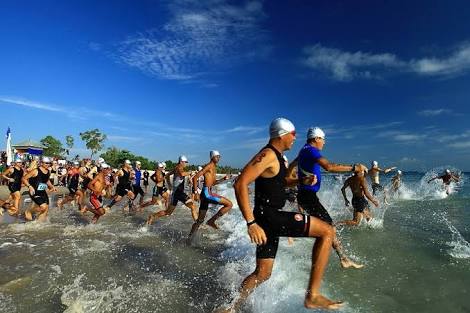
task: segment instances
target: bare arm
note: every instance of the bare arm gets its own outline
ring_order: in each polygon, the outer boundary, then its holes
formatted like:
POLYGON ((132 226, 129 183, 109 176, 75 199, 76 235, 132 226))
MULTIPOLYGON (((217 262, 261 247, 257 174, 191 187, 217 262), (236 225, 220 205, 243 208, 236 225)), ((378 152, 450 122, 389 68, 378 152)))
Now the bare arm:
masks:
MULTIPOLYGON (((277 158, 274 152, 270 149, 263 149, 245 166, 234 185, 235 192, 238 204, 244 218, 247 222, 251 222, 255 221, 254 214, 249 202, 249 194, 248 185, 264 173, 268 174, 276 174, 272 173, 276 163, 277 163, 277 158)), ((255 223, 248 226, 248 231, 251 241, 257 244, 265 244, 267 240, 264 230, 260 226, 255 223)))
POLYGON ((13 171, 13 167, 10 167, 0 176, 4 179, 10 182, 14 181, 14 179, 9 177, 9 176, 13 171))
POLYGON ((441 177, 437 176, 433 178, 428 181, 428 183, 429 183, 441 177))
MULTIPOLYGON (((323 158, 318 159, 318 162, 322 168, 329 172, 344 172, 353 171, 354 167, 354 165, 350 165, 338 164, 329 162, 326 158, 322 157, 323 158)), ((358 170, 356 167, 356 171, 358 170)))
POLYGON ((205 165, 203 169, 197 172, 192 178, 192 187, 193 193, 195 193, 198 186, 198 181, 199 177, 203 176, 209 169, 209 167, 210 163, 209 163, 205 165))
POLYGON ((29 171, 27 174, 22 177, 22 183, 27 187, 28 187, 30 194, 34 194, 34 188, 30 185, 28 180, 32 177, 33 177, 37 176, 38 172, 37 173, 38 169, 36 169, 29 171))
POLYGON ((98 175, 86 186, 96 194, 100 194, 100 191, 97 189, 96 189, 95 185, 98 180, 100 175, 98 175))
POLYGON ((362 177, 360 181, 362 189, 363 189, 364 193, 367 198, 368 199, 377 207, 379 206, 379 202, 371 195, 368 189, 368 187, 366 181, 364 177, 362 177))

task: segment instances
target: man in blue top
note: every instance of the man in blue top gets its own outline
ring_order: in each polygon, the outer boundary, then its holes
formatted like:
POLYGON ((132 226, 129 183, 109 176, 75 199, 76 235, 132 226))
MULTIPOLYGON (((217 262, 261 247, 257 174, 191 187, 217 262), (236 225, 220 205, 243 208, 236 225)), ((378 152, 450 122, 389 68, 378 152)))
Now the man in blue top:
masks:
POLYGON ((140 160, 135 162, 134 175, 134 179, 132 189, 133 187, 133 192, 135 196, 134 200, 136 199, 139 194, 140 196, 139 205, 141 206, 143 203, 144 196, 145 194, 141 186, 142 174, 141 168, 141 164, 140 160))
MULTIPOLYGON (((316 217, 333 226, 333 221, 328 212, 319 201, 317 194, 321 186, 321 167, 327 171, 338 172, 349 172, 347 171, 359 172, 363 171, 367 168, 362 164, 346 165, 331 163, 319 153, 325 145, 325 133, 319 127, 312 127, 308 129, 307 138, 307 142, 300 151, 297 159, 297 163, 299 182, 297 199, 300 207, 310 215, 316 217), (317 183, 312 185, 309 182, 314 174, 317 179, 317 183)), ((360 268, 364 266, 355 263, 346 256, 339 240, 336 235, 333 241, 333 247, 339 256, 342 268, 347 268, 351 267, 360 268)))

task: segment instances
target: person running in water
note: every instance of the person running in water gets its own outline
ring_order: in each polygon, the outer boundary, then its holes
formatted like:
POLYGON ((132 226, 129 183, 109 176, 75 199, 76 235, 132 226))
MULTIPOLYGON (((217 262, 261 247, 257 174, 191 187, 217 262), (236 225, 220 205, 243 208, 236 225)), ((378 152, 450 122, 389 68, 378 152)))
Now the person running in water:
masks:
POLYGON ((134 171, 133 184, 132 188, 134 195, 135 195, 134 200, 136 199, 138 195, 140 195, 139 202, 139 206, 142 206, 145 194, 141 186, 142 176, 141 166, 141 162, 136 160, 135 165, 134 171))
POLYGON ((391 181, 392 185, 392 194, 393 194, 397 193, 400 187, 401 187, 401 183, 402 171, 400 170, 398 170, 396 175, 392 177, 391 181))
POLYGON ((447 196, 448 195, 451 193, 451 189, 450 186, 451 182, 456 182, 456 183, 460 181, 460 177, 451 172, 449 169, 446 169, 442 175, 431 178, 428 182, 428 184, 433 181, 438 179, 442 180, 447 196))
POLYGON ((372 161, 371 166, 371 167, 368 171, 369 176, 372 182, 372 186, 373 194, 375 197, 377 191, 382 191, 384 194, 384 203, 388 205, 387 198, 387 191, 380 183, 380 174, 381 172, 385 174, 397 168, 395 167, 391 167, 384 169, 379 168, 378 166, 378 162, 376 161, 372 161))
POLYGON ((200 177, 204 177, 204 184, 200 196, 200 202, 198 218, 193 225, 188 238, 190 244, 194 236, 200 226, 204 221, 209 205, 209 204, 222 205, 222 208, 207 221, 207 224, 215 229, 219 229, 215 222, 223 215, 230 211, 233 205, 230 200, 222 196, 220 196, 212 192, 212 187, 219 183, 228 179, 227 175, 218 181, 216 178, 216 169, 221 157, 219 151, 214 150, 210 152, 210 162, 205 165, 202 169, 198 171, 196 175, 192 178, 193 194, 197 192, 198 181, 200 177))
MULTIPOLYGON (((74 160, 73 166, 68 172, 68 184, 69 194, 62 199, 57 202, 59 209, 62 209, 64 205, 70 202, 75 200, 81 210, 80 202, 83 196, 83 192, 79 188, 79 181, 80 175, 79 162, 74 160)), ((85 211, 83 209, 82 213, 85 211)))
POLYGON ((132 169, 131 165, 131 161, 125 160, 124 164, 123 164, 121 169, 115 175, 118 179, 118 183, 116 187, 116 194, 114 198, 111 202, 109 206, 110 209, 117 203, 125 196, 129 197, 128 198, 128 210, 130 211, 132 208, 132 204, 135 196, 132 190, 131 181, 131 173, 132 169))
POLYGON ((346 206, 349 207, 350 203, 346 195, 346 188, 350 188, 353 195, 352 204, 354 211, 353 220, 345 220, 337 223, 336 225, 346 224, 345 225, 355 226, 359 225, 364 216, 368 221, 371 218, 369 204, 366 197, 377 207, 379 206, 379 202, 369 193, 367 183, 365 177, 365 171, 361 172, 357 172, 346 180, 341 190, 346 206))
MULTIPOLYGON (((154 174, 150 178, 155 183, 152 194, 152 199, 144 203, 140 207, 141 209, 147 206, 154 205, 156 204, 161 206, 162 204, 159 198, 163 198, 164 202, 163 207, 166 208, 168 204, 169 192, 165 185, 165 178, 164 167, 163 163, 158 163, 158 166, 154 174)), ((151 220, 151 215, 147 218, 151 220)), ((156 213, 152 213, 152 215, 156 213)))
POLYGON ((146 169, 143 173, 143 182, 145 193, 148 191, 149 181, 150 174, 149 173, 146 169))
POLYGON ((188 159, 183 155, 179 157, 179 161, 175 168, 171 171, 166 174, 167 183, 170 187, 169 178, 173 174, 173 188, 170 201, 168 208, 155 213, 150 215, 147 221, 147 224, 150 225, 156 220, 164 216, 170 216, 174 211, 178 203, 178 202, 182 202, 187 207, 191 210, 193 220, 196 221, 198 217, 197 209, 193 201, 184 191, 184 185, 185 177, 190 175, 191 173, 185 170, 186 165, 187 167, 188 159))
MULTIPOLYGON (((310 278, 304 302, 304 306, 310 309, 335 309, 341 307, 341 302, 333 301, 323 296, 320 292, 320 286, 328 261, 331 247, 335 232, 332 226, 315 217, 295 212, 289 212, 281 211, 285 203, 285 187, 297 184, 297 180, 292 180, 288 178, 283 156, 284 151, 291 149, 296 137, 295 127, 289 120, 282 118, 277 118, 270 124, 270 139, 268 144, 258 152, 244 168, 234 184, 235 192, 239 207, 247 224, 248 234, 252 242, 256 244, 256 269, 243 280, 238 296, 234 299, 229 307, 217 312, 233 312, 238 310, 241 305, 257 286, 269 279, 271 275, 277 251, 280 236, 303 237, 316 237, 312 253, 312 262, 310 278), (255 188, 254 211, 250 206, 248 186, 254 181, 255 188)), ((314 176, 304 179, 304 183, 314 182, 314 176)))
POLYGON ((22 183, 28 188, 30 197, 34 203, 33 207, 25 211, 25 219, 29 221, 33 220, 32 213, 38 213, 37 220, 42 222, 46 220, 48 214, 49 204, 49 199, 48 195, 46 191, 48 189, 51 191, 57 191, 50 181, 50 174, 49 169, 51 165, 51 159, 47 157, 43 157, 40 166, 36 169, 31 171, 22 177, 22 183))
MULTIPOLYGON (((321 167, 327 171, 332 172, 364 171, 367 168, 363 165, 358 164, 352 165, 346 165, 331 163, 325 158, 320 153, 325 144, 325 133, 319 127, 310 127, 307 134, 307 142, 300 151, 297 158, 293 163, 297 162, 299 180, 297 200, 298 204, 302 210, 306 212, 310 215, 318 218, 332 226, 333 221, 328 212, 320 202, 317 193, 320 189, 321 185, 321 167), (310 177, 316 176, 317 182, 313 185, 310 184, 310 177), (303 182, 307 179, 307 183, 303 182)), ((347 257, 339 239, 336 235, 333 239, 333 247, 339 257, 342 268, 361 268, 364 266, 354 262, 347 257)))
POLYGON ((106 195, 106 188, 109 183, 109 175, 112 170, 110 166, 105 163, 101 163, 101 169, 99 173, 95 177, 88 185, 88 187, 91 191, 90 196, 90 200, 91 208, 87 209, 94 214, 92 221, 93 224, 97 223, 98 219, 102 216, 108 211, 109 207, 103 207, 102 201, 102 197, 106 195))
POLYGON ((9 215, 15 216, 19 214, 20 210, 21 190, 22 183, 22 179, 24 172, 22 165, 22 159, 17 157, 15 160, 14 165, 10 167, 4 172, 3 171, 2 177, 8 181, 8 188, 10 192, 10 197, 14 204, 10 206, 8 210, 9 215))

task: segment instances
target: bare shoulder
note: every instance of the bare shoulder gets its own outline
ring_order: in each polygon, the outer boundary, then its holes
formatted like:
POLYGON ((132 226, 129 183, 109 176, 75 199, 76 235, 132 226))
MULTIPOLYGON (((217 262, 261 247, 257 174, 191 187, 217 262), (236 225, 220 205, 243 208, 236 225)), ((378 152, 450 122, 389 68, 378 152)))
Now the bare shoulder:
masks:
POLYGON ((276 158, 275 152, 271 150, 273 149, 265 148, 264 148, 255 155, 250 162, 250 166, 251 165, 255 166, 263 162, 267 162, 271 161, 276 158))

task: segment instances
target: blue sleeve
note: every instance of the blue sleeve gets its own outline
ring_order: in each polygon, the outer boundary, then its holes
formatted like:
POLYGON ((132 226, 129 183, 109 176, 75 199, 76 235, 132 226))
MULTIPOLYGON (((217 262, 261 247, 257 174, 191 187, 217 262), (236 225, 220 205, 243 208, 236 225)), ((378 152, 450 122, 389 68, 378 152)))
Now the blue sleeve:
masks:
POLYGON ((318 159, 322 158, 322 154, 321 156, 320 151, 312 149, 311 152, 311 157, 315 160, 320 160, 318 159))

